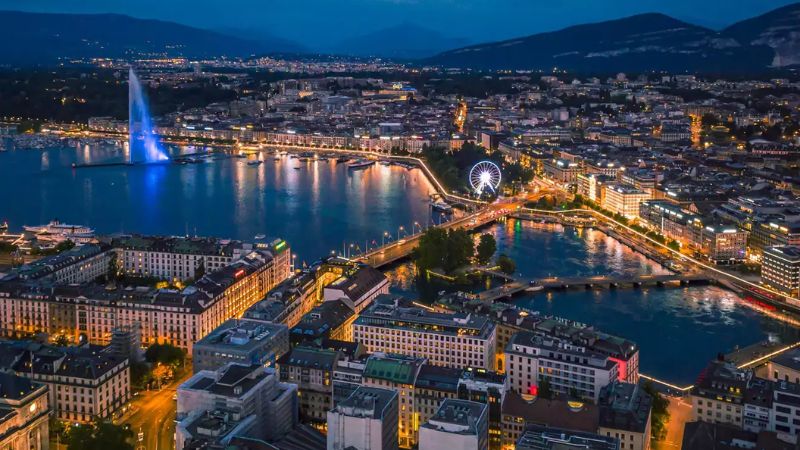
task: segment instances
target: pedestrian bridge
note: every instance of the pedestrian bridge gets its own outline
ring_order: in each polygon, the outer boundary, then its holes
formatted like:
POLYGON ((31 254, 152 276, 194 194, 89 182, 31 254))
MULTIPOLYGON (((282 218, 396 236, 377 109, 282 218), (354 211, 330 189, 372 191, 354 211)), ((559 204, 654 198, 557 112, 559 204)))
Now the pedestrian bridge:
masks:
POLYGON ((711 277, 701 273, 680 273, 661 275, 634 275, 628 276, 604 275, 584 277, 551 277, 535 280, 529 280, 518 278, 502 273, 486 269, 479 269, 481 272, 504 279, 506 283, 500 286, 481 292, 478 296, 481 300, 494 301, 503 298, 509 298, 524 291, 562 290, 571 288, 586 289, 602 288, 613 289, 624 287, 637 288, 645 286, 683 286, 691 284, 704 284, 712 281, 711 277))

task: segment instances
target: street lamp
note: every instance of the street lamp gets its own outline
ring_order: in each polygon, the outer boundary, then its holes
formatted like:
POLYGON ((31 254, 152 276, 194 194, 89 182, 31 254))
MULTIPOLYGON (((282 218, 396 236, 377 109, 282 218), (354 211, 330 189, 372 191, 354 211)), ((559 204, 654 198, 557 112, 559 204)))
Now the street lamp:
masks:
POLYGON ((419 222, 415 221, 412 228, 412 233, 414 232, 415 228, 415 227, 419 227, 420 234, 422 232, 422 228, 419 222))
POLYGON ((402 226, 399 226, 398 231, 398 237, 397 239, 399 242, 400 238, 400 234, 403 230, 404 232, 404 226, 400 225, 402 226))
POLYGON ((382 236, 382 242, 381 246, 383 247, 385 244, 385 239, 390 236, 388 231, 384 231, 383 235, 382 236))

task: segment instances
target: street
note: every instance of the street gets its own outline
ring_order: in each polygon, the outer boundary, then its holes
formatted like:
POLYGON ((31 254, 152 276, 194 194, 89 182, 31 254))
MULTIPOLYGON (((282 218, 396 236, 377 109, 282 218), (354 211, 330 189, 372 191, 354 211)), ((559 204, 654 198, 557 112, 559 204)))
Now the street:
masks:
POLYGON ((177 387, 192 375, 188 372, 184 377, 165 386, 160 391, 142 391, 133 403, 134 412, 124 419, 124 423, 129 424, 137 441, 135 448, 143 448, 149 450, 170 450, 174 448, 174 441, 176 402, 173 398, 176 393, 177 387), (138 437, 141 430, 143 434, 143 441, 138 443, 138 437))
POLYGON ((668 409, 670 415, 670 419, 666 426, 666 438, 662 441, 654 441, 653 450, 672 450, 681 448, 685 423, 690 421, 692 408, 685 398, 681 397, 674 397, 668 396, 666 397, 670 402, 668 409))

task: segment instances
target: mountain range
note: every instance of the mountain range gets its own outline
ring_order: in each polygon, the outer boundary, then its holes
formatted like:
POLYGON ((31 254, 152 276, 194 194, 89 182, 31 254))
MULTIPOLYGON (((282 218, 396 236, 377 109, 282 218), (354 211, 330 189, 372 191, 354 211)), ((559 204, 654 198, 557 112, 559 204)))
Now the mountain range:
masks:
POLYGON ((569 27, 558 31, 536 34, 525 37, 464 47, 444 52, 422 61, 426 64, 477 69, 515 69, 548 70, 560 68, 576 71, 647 71, 651 70, 715 72, 750 72, 763 70, 769 67, 780 68, 800 63, 800 3, 795 3, 754 18, 745 20, 718 31, 684 22, 662 14, 653 13, 637 15, 615 20, 569 27))
POLYGON ((11 65, 53 64, 63 59, 101 57, 115 58, 148 55, 158 55, 200 57, 225 55, 242 56, 270 50, 255 40, 243 39, 206 30, 164 21, 139 19, 117 14, 66 14, 32 13, 12 11, 0 11, 0 41, 5 43, 0 49, 0 64, 11 65))
POLYGON ((266 28, 208 30, 165 21, 140 19, 116 14, 58 14, 0 11, 0 39, 7 44, 0 48, 0 65, 49 65, 73 58, 165 56, 208 57, 220 56, 243 57, 260 54, 318 52, 359 56, 376 56, 417 61, 421 64, 487 70, 503 69, 546 70, 557 68, 575 71, 598 72, 663 70, 673 72, 759 72, 769 68, 783 68, 800 64, 800 3, 795 3, 718 30, 696 25, 657 13, 643 14, 609 21, 573 26, 560 30, 495 42, 471 45, 464 39, 450 37, 439 31, 422 27, 408 22, 331 44, 324 48, 310 49, 274 35, 266 28))
POLYGON ((356 56, 374 56, 403 59, 416 59, 428 57, 453 48, 464 46, 470 43, 467 39, 449 37, 436 30, 426 28, 410 22, 405 22, 394 26, 344 40, 329 49, 322 49, 335 54, 346 54, 356 56))

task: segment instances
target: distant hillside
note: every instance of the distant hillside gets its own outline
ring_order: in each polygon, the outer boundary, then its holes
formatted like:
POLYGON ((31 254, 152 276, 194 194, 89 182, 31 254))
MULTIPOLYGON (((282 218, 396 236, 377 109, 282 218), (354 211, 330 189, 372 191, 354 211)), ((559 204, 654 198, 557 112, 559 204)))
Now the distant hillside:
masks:
POLYGON ((445 52, 423 61, 423 63, 454 67, 464 67, 476 69, 517 69, 550 70, 555 67, 578 71, 643 71, 658 70, 673 71, 739 72, 765 68, 772 63, 773 52, 764 46, 754 45, 743 45, 731 36, 678 20, 662 14, 650 13, 610 21, 574 26, 557 31, 498 42, 470 46, 445 52))
POLYGON ((265 29, 252 27, 242 28, 221 28, 213 30, 221 34, 235 37, 256 43, 260 48, 267 49, 268 52, 293 53, 310 53, 309 49, 298 43, 274 35, 265 29))
POLYGON ((62 58, 115 57, 146 55, 160 55, 196 57, 226 55, 233 56, 244 56, 258 52, 266 52, 271 50, 256 42, 170 22, 138 19, 123 15, 111 14, 48 14, 5 11, 0 11, 0 42, 4 43, 0 48, 0 64, 12 65, 51 64, 62 58))
POLYGON ((466 39, 448 37, 437 31, 419 26, 411 23, 405 23, 370 33, 343 41, 331 49, 325 49, 334 53, 358 56, 373 56, 411 59, 429 57, 445 50, 463 46, 469 43, 466 39))
POLYGON ((744 45, 767 46, 774 50, 772 67, 782 67, 800 64, 800 3, 795 3, 772 11, 757 17, 739 22, 723 30, 722 34, 732 38, 744 45))

